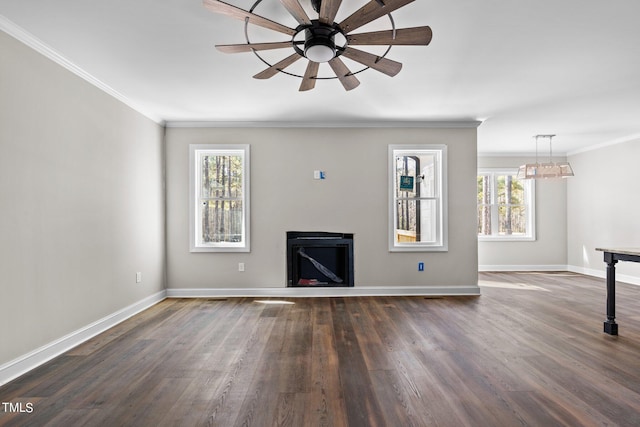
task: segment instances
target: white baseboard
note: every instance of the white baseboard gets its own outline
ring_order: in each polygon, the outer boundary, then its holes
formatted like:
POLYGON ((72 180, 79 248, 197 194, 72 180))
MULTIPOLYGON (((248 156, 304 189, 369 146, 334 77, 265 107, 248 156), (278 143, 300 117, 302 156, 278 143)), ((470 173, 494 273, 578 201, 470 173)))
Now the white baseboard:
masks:
POLYGON ((167 289, 167 298, 200 298, 223 297, 338 297, 361 296, 473 296, 480 295, 480 288, 476 285, 471 286, 441 287, 414 287, 410 286, 398 287, 319 287, 297 288, 293 287, 271 288, 222 288, 190 289, 167 289))
POLYGON ((101 319, 89 325, 75 331, 65 336, 43 346, 31 352, 0 366, 0 386, 41 365, 61 354, 71 349, 140 312, 158 303, 166 298, 166 291, 163 290, 101 319))
MULTIPOLYGON (((592 269, 578 266, 568 265, 479 265, 478 270, 481 272, 506 272, 529 271, 566 271, 602 278, 606 278, 606 270, 592 269)), ((621 274, 616 271, 616 281, 637 285, 640 285, 640 277, 621 274)))
POLYGON ((478 270, 481 272, 499 272, 522 271, 568 271, 568 265, 479 265, 478 270))
MULTIPOLYGON (((606 270, 601 270, 569 265, 568 267, 568 271, 587 275, 602 278, 606 278, 606 270)), ((616 281, 636 285, 640 285, 640 277, 632 276, 628 275, 620 274, 616 270, 616 281)))

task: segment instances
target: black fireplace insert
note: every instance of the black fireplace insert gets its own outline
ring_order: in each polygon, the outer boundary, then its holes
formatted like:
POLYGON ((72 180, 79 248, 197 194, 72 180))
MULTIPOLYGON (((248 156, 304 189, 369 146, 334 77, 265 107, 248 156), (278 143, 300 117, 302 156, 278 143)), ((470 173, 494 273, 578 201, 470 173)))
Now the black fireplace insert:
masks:
POLYGON ((287 232, 287 287, 354 287, 353 268, 353 234, 326 232, 287 232))

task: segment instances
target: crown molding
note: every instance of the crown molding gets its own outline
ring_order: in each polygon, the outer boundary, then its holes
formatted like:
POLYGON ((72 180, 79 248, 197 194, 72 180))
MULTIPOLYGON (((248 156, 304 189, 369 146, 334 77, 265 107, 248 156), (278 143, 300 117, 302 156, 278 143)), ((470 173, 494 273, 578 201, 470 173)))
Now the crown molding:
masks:
MULTIPOLYGON (((521 152, 480 152, 479 150, 478 155, 479 158, 491 157, 510 158, 536 158, 536 152, 525 151, 521 152)), ((555 149, 553 154, 552 159, 559 159, 563 161, 566 159, 567 153, 563 152, 555 152, 555 149)), ((541 161, 545 161, 549 159, 548 153, 547 155, 538 153, 538 157, 541 161)))
POLYGON ((640 140, 640 133, 634 134, 612 140, 582 148, 574 150, 568 152, 567 155, 570 156, 603 148, 610 146, 631 142, 636 140, 640 140))
POLYGON ((205 121, 169 121, 165 121, 165 126, 169 128, 476 128, 483 123, 477 120, 455 121, 342 121, 205 121))
POLYGON ((140 114, 161 125, 165 124, 163 119, 155 115, 145 111, 128 98, 75 64, 33 35, 2 15, 0 15, 0 30, 24 44, 79 77, 131 108, 140 114))

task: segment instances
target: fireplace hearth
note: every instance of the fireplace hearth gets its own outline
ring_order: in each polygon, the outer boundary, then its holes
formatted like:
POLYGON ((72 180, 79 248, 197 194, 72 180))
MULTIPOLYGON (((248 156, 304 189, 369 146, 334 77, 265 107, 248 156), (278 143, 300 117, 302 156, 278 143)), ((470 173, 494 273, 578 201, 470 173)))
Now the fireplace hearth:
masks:
POLYGON ((354 287, 353 268, 353 234, 326 232, 293 232, 287 232, 287 287, 354 287))

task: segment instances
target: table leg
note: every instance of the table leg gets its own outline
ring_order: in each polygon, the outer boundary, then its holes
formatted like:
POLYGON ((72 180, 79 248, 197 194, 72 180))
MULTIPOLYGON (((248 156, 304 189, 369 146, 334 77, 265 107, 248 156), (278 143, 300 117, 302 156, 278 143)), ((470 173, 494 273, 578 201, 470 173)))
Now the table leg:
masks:
POLYGON ((608 253, 605 253, 605 261, 607 264, 607 272, 606 276, 607 288, 607 319, 604 323, 604 332, 611 335, 618 335, 618 325, 615 321, 615 265, 617 261, 613 259, 612 255, 608 253))

